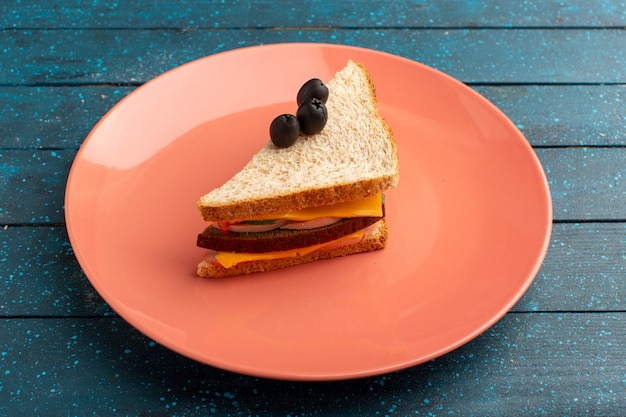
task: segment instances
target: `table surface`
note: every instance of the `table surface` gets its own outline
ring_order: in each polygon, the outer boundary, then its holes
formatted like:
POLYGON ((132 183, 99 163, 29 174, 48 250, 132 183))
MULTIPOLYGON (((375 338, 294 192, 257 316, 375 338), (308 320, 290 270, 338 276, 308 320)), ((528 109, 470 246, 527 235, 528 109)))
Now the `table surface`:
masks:
POLYGON ((493 1, 350 0, 340 1, 159 1, 145 2, 91 1, 87 9, 82 1, 19 0, 0 3, 0 283, 0 416, 66 415, 71 416, 342 415, 586 415, 626 415, 626 90, 626 5, 622 0, 497 2, 493 1), (198 363, 162 347, 130 326, 109 307, 88 282, 74 256, 65 228, 63 198, 70 165, 86 135, 110 107, 151 78, 191 60, 231 49, 278 42, 320 42, 361 46, 395 54, 432 66, 464 82, 498 106, 525 134, 546 171, 554 204, 553 233, 547 257, 530 289, 498 323, 464 346, 427 363, 385 375, 335 382, 288 382, 240 375, 198 363))

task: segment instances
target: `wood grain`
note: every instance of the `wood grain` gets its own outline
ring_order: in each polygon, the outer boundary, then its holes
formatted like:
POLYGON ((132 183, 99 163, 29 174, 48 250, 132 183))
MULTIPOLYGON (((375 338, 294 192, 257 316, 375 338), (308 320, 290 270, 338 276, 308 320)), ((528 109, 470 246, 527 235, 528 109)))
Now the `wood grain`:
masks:
POLYGON ((554 219, 561 221, 592 220, 596 221, 605 220, 613 221, 620 220, 626 220, 626 176, 626 148, 553 148, 537 149, 536 152, 542 164, 548 178, 554 209, 554 219))
POLYGON ((625 313, 585 313, 575 314, 545 313, 541 314, 510 314, 485 333, 463 347, 433 361, 391 374, 358 380, 311 384, 267 380, 237 375, 188 360, 154 343, 117 318, 63 320, 59 319, 23 319, 3 320, 3 335, 0 339, 0 367, 3 371, 0 411, 12 416, 39 415, 52 408, 62 415, 86 415, 111 416, 121 413, 133 416, 161 416, 170 415, 203 416, 211 414, 226 416, 275 414, 328 416, 349 415, 491 415, 496 409, 499 416, 542 415, 586 415, 603 416, 620 415, 626 369, 622 339, 626 329, 625 313), (63 357, 49 352, 68 352, 63 357))
POLYGON ((81 0, 68 0, 63 2, 63 7, 51 8, 46 0, 20 0, 19 7, 5 3, 0 4, 0 28, 231 28, 324 27, 376 28, 381 27, 417 28, 426 27, 595 27, 623 27, 626 23, 626 12, 620 0, 604 0, 600 1, 576 0, 567 2, 535 0, 520 2, 394 0, 390 1, 345 0, 337 2, 322 0, 303 0, 296 2, 285 0, 237 0, 225 2, 218 0, 192 1, 176 1, 158 0, 146 5, 140 2, 96 1, 86 8, 81 0))
POLYGON ((100 118, 121 99, 135 88, 134 87, 88 86, 64 87, 32 87, 18 86, 16 87, 0 87, 0 125, 3 133, 0 137, 0 149, 45 149, 49 150, 66 149, 77 149, 100 118))
POLYGON ((404 29, 333 29, 320 30, 248 29, 202 30, 8 30, 2 31, 4 55, 0 63, 0 85, 20 85, 141 84, 174 67, 205 56, 247 46, 286 42, 316 42, 360 46, 395 54, 424 63, 467 83, 495 84, 510 83, 579 83, 610 84, 626 82, 626 37, 623 30, 563 29, 513 30, 463 29, 412 30, 404 29))
POLYGON ((51 224, 64 222, 64 215, 63 210, 65 186, 75 151, 35 150, 0 150, 0 193, 3 199, 0 208, 0 224, 51 224))
POLYGON ((503 85, 501 86, 474 86, 474 89, 491 101, 513 121, 533 146, 550 147, 579 146, 626 146, 626 85, 503 85))
POLYGON ((65 227, 49 227, 12 226, 0 229, 0 271, 0 284, 4 290, 0 293, 0 317, 24 317, 28 316, 51 317, 101 316, 112 314, 112 311, 92 287, 78 264, 68 238, 65 227))
POLYGON ((552 237, 546 258, 532 285, 512 310, 518 312, 546 312, 557 311, 562 312, 583 311, 596 312, 626 311, 626 231, 626 222, 590 222, 588 223, 558 223, 553 225, 552 237))

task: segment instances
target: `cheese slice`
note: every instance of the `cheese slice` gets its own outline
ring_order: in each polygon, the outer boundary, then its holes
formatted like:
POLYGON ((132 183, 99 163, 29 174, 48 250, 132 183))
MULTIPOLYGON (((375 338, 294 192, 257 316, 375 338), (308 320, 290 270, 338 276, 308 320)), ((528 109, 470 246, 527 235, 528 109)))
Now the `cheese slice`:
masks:
POLYGON ((304 209, 292 211, 278 215, 273 218, 297 221, 306 221, 318 218, 327 217, 349 218, 358 217, 383 217, 382 203, 383 199, 382 194, 376 194, 376 195, 363 199, 323 206, 304 208, 304 209))
POLYGON ((215 259, 225 268, 229 268, 242 262, 279 259, 290 257, 303 256, 316 250, 326 247, 335 247, 357 243, 363 238, 366 232, 364 229, 335 240, 302 248, 289 250, 260 253, 245 253, 223 252, 216 252, 215 259))

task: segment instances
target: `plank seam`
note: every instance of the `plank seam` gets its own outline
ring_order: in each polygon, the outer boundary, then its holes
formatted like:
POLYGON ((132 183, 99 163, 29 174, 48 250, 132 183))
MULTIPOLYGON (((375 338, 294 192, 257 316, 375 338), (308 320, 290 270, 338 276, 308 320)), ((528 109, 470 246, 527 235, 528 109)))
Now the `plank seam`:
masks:
POLYGON ((383 30, 387 31, 396 30, 451 31, 483 31, 487 30, 502 31, 510 31, 514 30, 527 31, 539 30, 546 31, 570 31, 574 30, 601 31, 611 30, 616 31, 626 30, 626 25, 579 25, 549 26, 539 25, 535 26, 529 25, 488 25, 484 26, 470 25, 449 26, 441 25, 387 26, 379 25, 353 26, 349 25, 343 26, 285 26, 261 25, 259 26, 229 26, 215 27, 201 26, 197 27, 191 26, 169 26, 157 27, 153 26, 141 27, 96 27, 92 26, 80 27, 22 27, 18 28, 12 27, 2 27, 0 31, 15 32, 38 31, 153 31, 185 32, 192 31, 239 31, 243 30, 298 31, 314 31, 347 30, 353 31, 366 30, 383 30))
POLYGON ((519 310, 515 311, 511 310, 505 314, 515 315, 526 314, 617 314, 626 313, 626 310, 519 310))
MULTIPOLYGON (((545 145, 537 144, 532 146, 533 149, 541 150, 552 149, 626 149, 626 144, 615 144, 593 145, 545 145)), ((38 147, 34 146, 20 147, 0 147, 0 151, 10 152, 15 151, 78 151, 81 146, 65 146, 67 147, 60 146, 56 147, 54 146, 38 147)))
MULTIPOLYGON (((0 315, 0 319, 8 320, 15 319, 29 320, 38 319, 101 319, 114 320, 122 318, 119 314, 113 312, 109 314, 99 315, 46 315, 37 315, 15 314, 0 315)), ((504 315, 525 315, 548 314, 621 314, 626 313, 626 310, 612 310, 529 310, 518 311, 511 310, 504 315)))
MULTIPOLYGON (((496 82, 468 81, 458 80, 471 87, 519 87, 523 86, 532 87, 545 87, 574 86, 626 86, 626 82, 622 81, 606 82, 535 82, 531 81, 521 82, 496 82)), ((148 79, 150 80, 135 82, 57 82, 53 81, 49 82, 25 83, 0 83, 0 88, 15 87, 35 88, 40 87, 71 87, 75 88, 90 87, 140 87, 153 78, 148 79)))
MULTIPOLYGON (((67 223, 61 222, 42 223, 44 222, 33 223, 17 222, 15 223, 8 222, 4 223, 0 223, 0 229, 6 230, 10 228, 65 228, 67 223)), ((613 224, 626 223, 626 219, 617 218, 615 219, 553 219, 552 224, 604 224, 609 223, 613 224)))
POLYGON ((592 145, 544 145, 539 144, 531 146, 535 149, 615 149, 626 148, 626 144, 614 144, 592 145))

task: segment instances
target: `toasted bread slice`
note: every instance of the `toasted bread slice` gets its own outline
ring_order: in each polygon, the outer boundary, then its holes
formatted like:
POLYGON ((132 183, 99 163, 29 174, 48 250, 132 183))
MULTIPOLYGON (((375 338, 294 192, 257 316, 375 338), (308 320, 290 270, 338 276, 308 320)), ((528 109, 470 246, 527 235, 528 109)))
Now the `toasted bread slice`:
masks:
POLYGON ((369 74, 363 65, 349 61, 346 67, 341 70, 326 84, 329 90, 329 97, 327 102, 328 120, 322 132, 314 135, 301 135, 293 146, 286 148, 278 148, 269 141, 251 160, 246 166, 223 185, 200 198, 198 208, 205 221, 237 221, 272 218, 272 214, 314 206, 326 205, 368 197, 395 187, 399 180, 399 169, 397 149, 391 130, 379 113, 374 87, 369 74))
POLYGON ((369 252, 382 249, 386 246, 388 235, 388 229, 384 218, 376 224, 371 233, 358 243, 339 247, 327 250, 323 249, 319 249, 305 255, 268 260, 244 262, 233 266, 229 268, 225 268, 218 264, 212 263, 205 261, 200 262, 197 267, 197 274, 201 277, 220 278, 269 271, 316 261, 360 253, 369 252))

